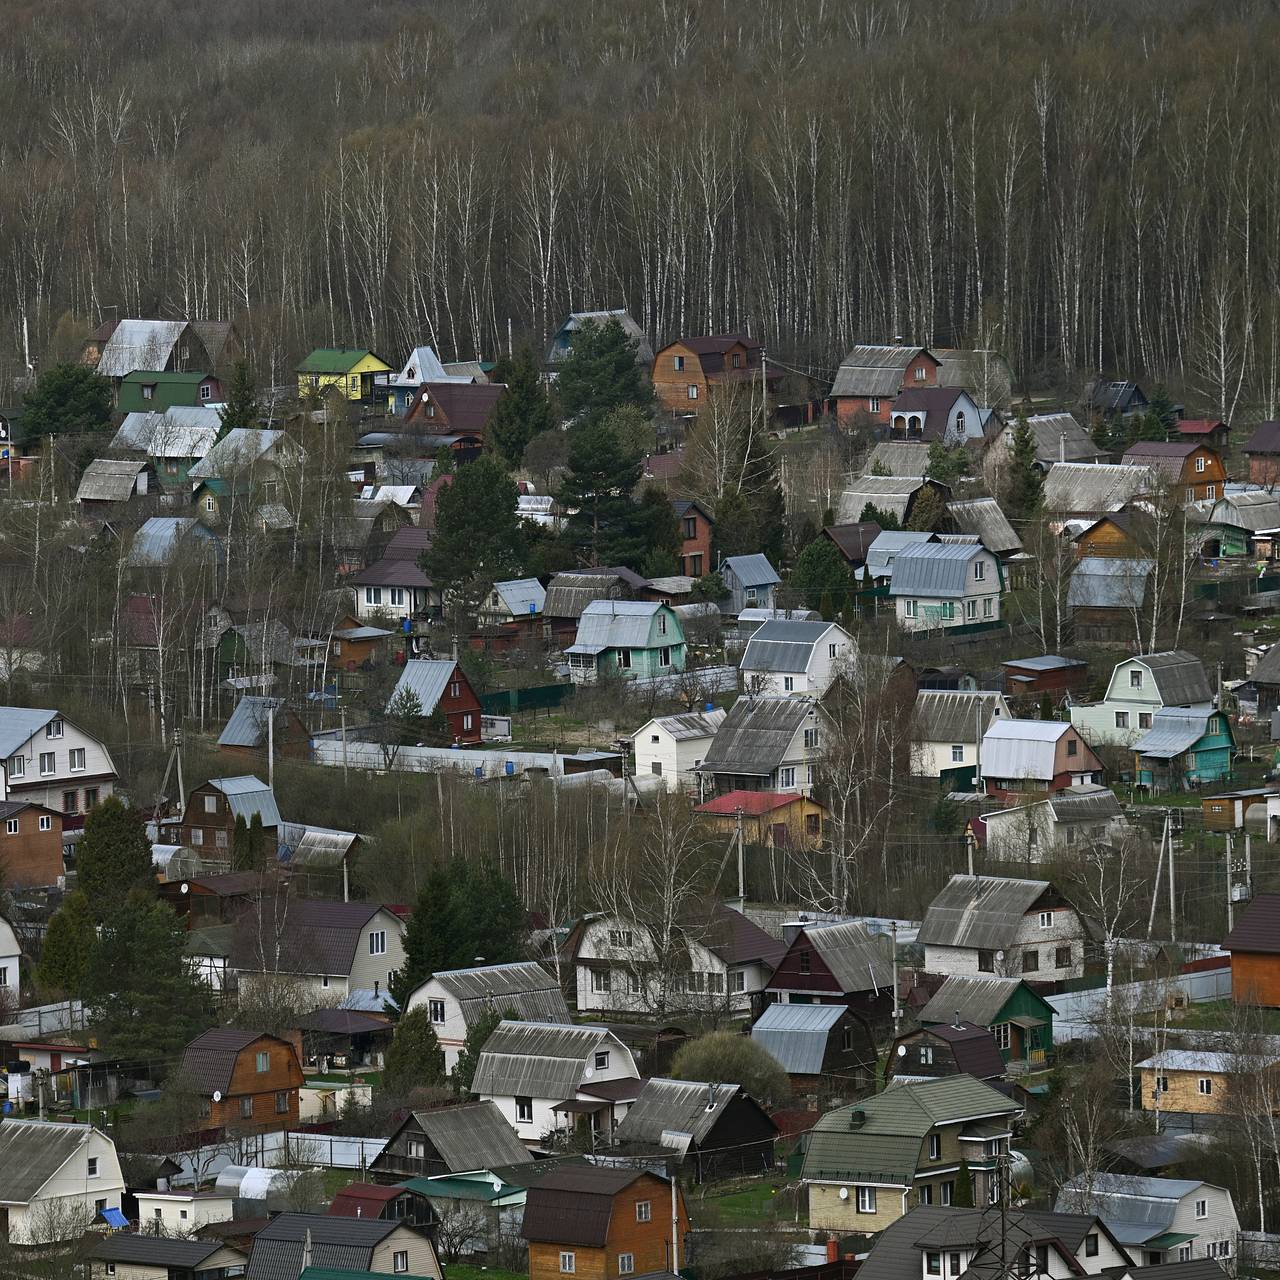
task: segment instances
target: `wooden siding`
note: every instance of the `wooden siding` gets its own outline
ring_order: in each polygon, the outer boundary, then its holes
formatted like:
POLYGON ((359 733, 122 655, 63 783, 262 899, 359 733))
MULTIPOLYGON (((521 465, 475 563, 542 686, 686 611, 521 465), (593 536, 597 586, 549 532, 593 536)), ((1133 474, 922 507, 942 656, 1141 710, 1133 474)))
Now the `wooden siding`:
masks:
POLYGON ((13 815, 0 828, 0 865, 4 870, 6 880, 12 887, 47 887, 56 885, 64 873, 63 850, 63 816, 56 811, 33 805, 13 815), (50 818, 50 831, 40 831, 40 817, 50 818), (7 828, 10 822, 17 824, 18 830, 11 834, 7 828))
POLYGON ((209 1126, 228 1130, 296 1128, 299 1122, 299 1091, 303 1078, 297 1055, 292 1045, 275 1037, 263 1036, 238 1053, 229 1086, 220 1102, 210 1099, 209 1126), (260 1051, 269 1054, 269 1069, 263 1073, 257 1070, 257 1055, 260 1051), (286 1094, 287 1105, 284 1111, 277 1110, 277 1094, 286 1094), (241 1108, 244 1099, 250 1099, 251 1116, 244 1116, 241 1108))
POLYGON ((1130 558, 1138 554, 1136 546, 1128 534, 1116 524, 1108 518, 1103 518, 1080 536, 1076 544, 1077 558, 1094 557, 1130 558))
POLYGON ((1269 1007, 1280 1007, 1280 954, 1256 953, 1233 951, 1231 955, 1232 992, 1234 1001, 1241 1004, 1254 1004, 1269 1007))

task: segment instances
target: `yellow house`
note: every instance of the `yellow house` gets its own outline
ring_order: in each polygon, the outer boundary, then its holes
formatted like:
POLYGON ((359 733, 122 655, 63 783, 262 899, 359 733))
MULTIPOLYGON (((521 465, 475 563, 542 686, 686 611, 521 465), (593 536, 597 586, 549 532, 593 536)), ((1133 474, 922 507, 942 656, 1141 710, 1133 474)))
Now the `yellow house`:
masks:
POLYGON ((1272 1076, 1280 1075, 1280 1058, 1272 1051, 1260 1054, 1174 1049, 1167 1049, 1137 1064, 1141 1082, 1141 1104, 1144 1110, 1206 1115, 1218 1114, 1228 1110, 1233 1090, 1246 1099, 1258 1086, 1255 1078, 1261 1071, 1272 1076))
POLYGON ((733 835, 741 821, 745 842, 774 847, 809 847, 820 843, 824 824, 829 815, 827 809, 815 800, 798 793, 736 790, 699 805, 695 810, 714 830, 733 835))
POLYGON ((350 402, 366 404, 384 404, 390 391, 391 366, 374 353, 368 350, 343 348, 317 348, 297 368, 299 397, 320 393, 332 388, 339 392, 350 402))

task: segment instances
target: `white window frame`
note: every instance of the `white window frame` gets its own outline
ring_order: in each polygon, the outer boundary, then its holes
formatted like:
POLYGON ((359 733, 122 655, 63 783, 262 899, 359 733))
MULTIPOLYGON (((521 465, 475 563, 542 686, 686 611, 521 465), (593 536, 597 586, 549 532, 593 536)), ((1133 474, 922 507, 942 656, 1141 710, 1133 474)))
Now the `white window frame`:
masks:
POLYGON ((86 1176, 89 1178, 96 1178, 99 1174, 99 1157, 90 1155, 87 1159, 87 1171, 86 1176))
POLYGON ((697 401, 699 397, 699 389, 697 384, 688 384, 686 393, 688 401, 697 401))
POLYGON ((25 777, 25 758, 20 754, 15 754, 8 759, 7 766, 7 775, 10 780, 19 779, 25 777))
POLYGON ((38 828, 42 832, 47 832, 52 830, 52 819, 51 815, 45 814, 39 816, 38 828))
POLYGON ((17 817, 6 819, 6 831, 8 835, 16 835, 20 834, 20 820, 17 817))
POLYGON ((1199 1077, 1197 1081, 1197 1089, 1199 1095, 1207 1097, 1212 1096, 1213 1092, 1213 1082, 1211 1077, 1199 1077))
POLYGON ((86 748, 73 748, 69 750, 69 770, 72 772, 83 772, 86 768, 86 748))
POLYGON ((779 769, 778 773, 779 781, 779 787, 783 789, 788 789, 792 788, 796 785, 795 770, 794 766, 788 766, 779 769))
POLYGON ((444 999, 432 998, 427 1001, 429 1021, 434 1025, 442 1025, 446 1019, 446 1007, 444 999))
POLYGON ((998 1049, 1008 1051, 1011 1047, 1011 1028, 1009 1022, 995 1024, 991 1029, 998 1049))
POLYGON ((382 591, 381 587, 377 587, 365 586, 365 605, 372 607, 380 606, 382 603, 382 591))
POLYGON ((963 763, 964 755, 964 748, 962 744, 951 744, 951 763, 963 763))
POLYGON ((1041 928, 1051 928, 1054 922, 1053 917, 1054 913, 1051 911, 1039 911, 1039 924, 1041 928))
POLYGON ((1197 1220, 1202 1220, 1208 1217, 1207 1199, 1196 1199, 1194 1207, 1194 1215, 1197 1220))
POLYGON ((560 1250, 560 1274, 576 1274, 576 1256, 574 1251, 560 1250))
POLYGON ((977 614, 977 603, 976 599, 970 598, 965 600, 965 616, 966 620, 976 620, 977 614))
POLYGON ((618 1254, 618 1271, 619 1275, 628 1275, 634 1273, 634 1254, 627 1252, 618 1254))
POLYGON ((1195 460, 1195 471, 1198 473, 1203 473, 1206 469, 1206 459, 1202 456, 1197 456, 1195 460))
POLYGON ((531 1096, 516 1096, 515 1104, 517 1123, 533 1123, 533 1101, 531 1096))
POLYGON ((783 676, 783 686, 784 692, 794 692, 794 677, 790 676, 783 676))
POLYGON ((974 560, 973 568, 974 570, 973 577, 975 581, 985 581, 985 563, 981 558, 974 560))
POLYGON ((610 989, 609 979, 610 971, 606 970, 592 969, 590 973, 590 986, 592 994, 607 994, 610 989))
POLYGON ((858 1185, 855 1190, 855 1206, 858 1213, 874 1214, 877 1210, 877 1190, 875 1186, 858 1185))
POLYGON ((934 1161, 941 1159, 941 1134, 930 1134, 928 1140, 929 1160, 934 1161))
POLYGON ((635 1206, 637 1222, 649 1222, 652 1218, 652 1205, 651 1201, 646 1200, 644 1201, 637 1201, 635 1206))
POLYGON ((46 727, 45 736, 47 740, 56 740, 61 739, 64 735, 64 722, 59 716, 50 721, 46 727))
POLYGON ((409 1267, 409 1250, 398 1250, 393 1253, 393 1273, 398 1274, 404 1274, 408 1273, 409 1267))
POLYGON ((868 412, 878 414, 880 411, 881 406, 879 397, 869 397, 868 402, 868 412))
POLYGON ((599 1050, 594 1053, 593 1061, 595 1070, 607 1070, 609 1067, 610 1054, 608 1050, 599 1050))
POLYGON ((54 776, 57 772, 56 759, 56 752, 42 752, 39 756, 39 776, 46 777, 54 776), (46 760, 49 766, 46 769, 46 760))
POLYGON ((368 936, 369 952, 370 956, 378 956, 385 955, 387 950, 386 929, 370 931, 368 936))

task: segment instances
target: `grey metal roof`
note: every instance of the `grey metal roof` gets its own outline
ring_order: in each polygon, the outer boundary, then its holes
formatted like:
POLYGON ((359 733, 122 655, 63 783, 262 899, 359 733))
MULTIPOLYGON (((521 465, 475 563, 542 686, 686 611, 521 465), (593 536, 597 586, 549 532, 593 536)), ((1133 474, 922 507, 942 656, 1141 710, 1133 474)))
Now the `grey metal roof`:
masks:
POLYGON ((998 692, 984 691, 920 690, 917 694, 914 712, 918 739, 923 742, 977 743, 997 712, 1007 714, 1004 696, 998 692))
POLYGON ((1102 1218, 1123 1244, 1141 1244, 1171 1229, 1180 1202, 1206 1184, 1198 1180, 1145 1177, 1097 1171, 1071 1178, 1060 1188, 1055 1206, 1057 1212, 1088 1213, 1102 1218))
POLYGON ((494 588, 503 602, 504 606, 513 617, 527 616, 531 613, 538 614, 542 612, 547 592, 536 578, 515 579, 495 583, 494 588))
POLYGON ((1154 562, 1148 559, 1085 556, 1080 559, 1072 573, 1068 587, 1067 603, 1070 608, 1090 607, 1095 608, 1140 609, 1146 594, 1148 579, 1154 567, 1154 562))
POLYGON ((6 1118, 0 1121, 0 1204, 24 1205, 28 1203, 71 1156, 85 1144, 93 1129, 88 1125, 31 1121, 6 1118))
POLYGON ((1158 759, 1171 759, 1189 750, 1209 732, 1211 719, 1219 713, 1210 703, 1197 707, 1165 707, 1154 712, 1150 730, 1134 743, 1132 750, 1138 755, 1158 759))
MULTIPOLYGON (((268 722, 285 706, 283 698, 243 695, 217 740, 217 746, 257 747, 266 743, 268 736, 268 722)), ((276 725, 281 720, 276 716, 276 725)))
POLYGON ((434 974, 434 979, 459 1000, 464 1021, 469 1027, 491 1008, 504 1015, 510 1013, 514 1019, 549 1024, 568 1024, 571 1020, 562 990, 555 978, 536 962, 523 961, 507 964, 439 971, 434 974))
POLYGON ((1151 673, 1162 701, 1166 706, 1208 703, 1213 699, 1213 691, 1201 659, 1189 651, 1173 650, 1142 656, 1136 659, 1151 673))
POLYGON ((871 990, 892 989, 893 967, 888 935, 874 935, 858 920, 825 925, 813 924, 806 927, 805 936, 846 994, 871 990))
POLYGON ((927 475, 929 444, 906 441, 884 441, 878 443, 867 458, 864 465, 865 473, 870 475, 887 474, 891 476, 921 478, 927 475))
MULTIPOLYGON (((1027 420, 1034 442, 1037 461, 1046 464, 1065 462, 1089 462, 1107 457, 1107 451, 1099 448, 1086 431, 1068 411, 1028 416, 1027 420)), ((1011 422, 1005 430, 1010 433, 1016 428, 1011 422)))
POLYGON ((678 619, 669 606, 656 602, 616 600, 595 600, 585 607, 580 616, 575 642, 565 652, 598 653, 609 649, 650 647, 655 617, 663 613, 669 615, 668 633, 662 639, 662 643, 674 645, 683 643, 683 632, 678 619))
POLYGON ((283 431, 252 428, 233 428, 209 450, 207 454, 188 471, 189 478, 196 480, 231 476, 257 462, 273 451, 286 437, 283 431))
POLYGON ((1216 501, 1206 500, 1188 504, 1187 517, 1200 523, 1241 529, 1249 533, 1269 532, 1280 529, 1280 502, 1273 493, 1263 490, 1252 490, 1238 493, 1229 491, 1216 501))
POLYGON ((213 786, 225 796, 230 810, 235 817, 243 817, 248 824, 256 814, 260 816, 262 825, 267 828, 278 827, 282 820, 272 789, 264 782, 251 774, 224 778, 209 779, 208 785, 213 786))
POLYGON ((995 498, 986 497, 949 503, 947 507, 948 513, 960 531, 978 536, 984 546, 997 555, 1009 554, 1022 550, 1022 542, 995 498))
POLYGON ((164 371, 172 355, 173 349, 187 327, 187 321, 125 319, 120 321, 102 349, 96 372, 105 377, 122 378, 137 370, 164 371))
POLYGON ((667 1132, 691 1134, 695 1145, 704 1143, 728 1105, 741 1090, 737 1084, 710 1085, 706 1083, 652 1077, 644 1085, 639 1095, 616 1130, 618 1142, 663 1145, 663 1134, 667 1132))
POLYGON ((697 769, 701 772, 767 777, 785 758, 791 743, 814 709, 814 703, 803 697, 752 698, 743 696, 735 702, 708 747, 706 757, 697 769))
POLYGON ((565 573, 554 575, 546 592, 543 608, 544 615, 551 618, 579 618, 586 607, 594 601, 619 598, 622 593, 621 579, 613 572, 579 573, 565 573))
POLYGON ((292 866, 318 867, 340 867, 361 839, 358 833, 297 823, 282 822, 278 830, 277 857, 292 866))
POLYGON ((832 628, 833 624, 825 621, 771 620, 763 623, 754 631, 744 651, 739 668, 745 671, 806 672, 815 647, 832 628))
POLYGON ((404 1224, 399 1222, 368 1218, 285 1212, 275 1217, 255 1235, 244 1280, 297 1280, 303 1269, 304 1250, 310 1241, 311 1265, 317 1268, 342 1268, 366 1274, 371 1266, 374 1248, 404 1224))
POLYGON ((879 533, 867 549, 865 564, 867 574, 874 578, 891 577, 896 556, 904 549, 913 545, 935 541, 936 535, 928 532, 895 530, 887 530, 879 533))
POLYGON ((146 460, 97 458, 90 463, 83 473, 78 486, 75 500, 79 502, 90 501, 123 503, 132 498, 139 474, 148 467, 146 460))
POLYGON ((985 1027, 990 1026, 1021 983, 1017 977, 971 976, 952 975, 946 979, 917 1016, 921 1024, 950 1023, 956 1019, 985 1027))
POLYGON ((625 309, 609 309, 588 311, 572 312, 553 336, 548 358, 552 362, 559 362, 567 357, 570 348, 560 346, 559 340, 564 335, 576 333, 587 321, 602 325, 616 319, 629 339, 634 343, 637 363, 651 365, 654 359, 654 351, 645 333, 625 309))
POLYGON ((901 520, 905 516, 913 495, 926 483, 921 477, 878 476, 864 475, 851 480, 838 501, 837 523, 858 522, 867 503, 884 512, 891 512, 901 520))
POLYGON ((163 412, 145 411, 127 414, 111 443, 111 450, 142 452, 153 458, 167 459, 202 458, 215 443, 221 427, 219 410, 190 406, 172 406, 163 412))
POLYGON ((1040 655, 1024 658, 1007 660, 1003 665, 1016 667, 1029 670, 1047 671, 1088 665, 1082 660, 1066 658, 1060 655, 1040 655))
MULTIPOLYGON (((957 599, 963 597, 971 577, 970 564, 991 555, 980 543, 956 542, 926 542, 907 546, 897 554, 889 590, 892 597, 904 596, 957 599)), ((990 583, 995 590, 999 590, 999 571, 992 565, 990 583)))
POLYGON ((130 567, 161 567, 169 564, 179 549, 186 545, 188 538, 198 539, 202 545, 198 548, 211 560, 215 555, 213 535, 196 519, 188 517, 157 517, 149 517, 133 536, 127 560, 130 567))
POLYGON ((408 692, 416 696, 422 717, 428 717, 433 713, 457 665, 453 659, 411 659, 406 661, 397 683, 388 700, 387 707, 391 707, 402 692, 408 692))
POLYGON ((531 1161, 533 1157, 493 1101, 484 1100, 414 1112, 414 1118, 452 1173, 469 1172, 531 1161))
POLYGON ((1052 794, 1045 801, 1057 822, 1091 821, 1123 816, 1123 808, 1112 789, 1099 784, 1067 788, 1052 794))
POLYGON ((727 568, 743 587, 774 585, 782 581, 766 555, 757 553, 727 557, 722 563, 722 568, 727 568))
POLYGON ((448 373, 431 346, 421 346, 413 348, 403 368, 390 378, 390 385, 399 387, 416 388, 424 382, 471 382, 469 377, 448 373))
POLYGON ((1025 916, 1050 888, 1049 881, 988 876, 954 875, 934 898, 926 913, 918 934, 918 941, 927 945, 952 946, 996 950, 1012 944, 1025 916))
POLYGON ((905 346, 864 344, 855 346, 843 357, 830 390, 831 397, 889 397, 895 395, 901 388, 906 369, 923 348, 905 346))
POLYGON ((480 1052, 471 1091, 480 1095, 527 1096, 558 1101, 573 1097, 584 1077, 587 1055, 605 1047, 620 1054, 628 1053, 621 1041, 604 1027, 534 1023, 502 1020, 480 1052))
POLYGON ((1064 722, 1011 718, 998 718, 991 723, 984 735, 982 747, 983 772, 985 776, 1000 779, 1051 779, 1054 775, 1057 741, 1072 727, 1064 722))
POLYGON ((1043 503, 1046 511, 1061 514, 1099 515, 1119 510, 1138 494, 1148 492, 1156 487, 1155 475, 1149 467, 1112 464, 1063 463, 1055 462, 1047 473, 1043 493, 1043 503))
POLYGON ((0 708, 0 758, 6 759, 13 754, 37 732, 59 715, 57 710, 45 708, 27 708, 6 706, 0 708))
POLYGON ((176 1268, 185 1272, 197 1271, 205 1260, 228 1246, 221 1241, 190 1240, 120 1231, 92 1240, 87 1250, 87 1256, 95 1260, 127 1263, 156 1268, 176 1268))
POLYGON ((773 1003, 767 1007, 751 1029, 751 1038, 770 1054, 788 1074, 814 1075, 821 1074, 829 1033, 848 1011, 844 1005, 773 1003))
MULTIPOLYGON (((708 712, 695 712, 657 718, 649 723, 655 724, 677 741, 683 741, 713 737, 727 715, 723 709, 717 708, 708 712)), ((642 726, 641 732, 649 726, 642 726)))

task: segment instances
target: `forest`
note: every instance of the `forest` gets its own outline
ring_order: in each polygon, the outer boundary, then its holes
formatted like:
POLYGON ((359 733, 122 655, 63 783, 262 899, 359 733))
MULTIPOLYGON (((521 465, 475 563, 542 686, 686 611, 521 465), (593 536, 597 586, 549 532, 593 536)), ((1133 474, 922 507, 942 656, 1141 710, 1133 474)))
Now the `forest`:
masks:
POLYGON ((73 353, 84 326, 119 314, 234 318, 264 381, 280 382, 313 344, 373 346, 393 361, 412 343, 430 342, 447 358, 496 357, 514 340, 541 343, 569 309, 626 305, 653 338, 745 328, 765 339, 774 358, 822 383, 855 339, 994 348, 1008 355, 1022 389, 1074 387, 1099 368, 1149 379, 1200 411, 1235 420, 1273 416, 1280 393, 1280 170, 1274 162, 1280 15, 1264 0, 805 0, 526 0, 228 2, 218 6, 119 0, 42 5, 3 0, 0 57, 0 245, 7 285, 0 294, 0 387, 22 372, 24 320, 37 366, 73 353))

